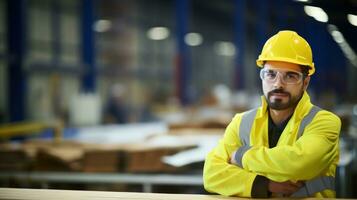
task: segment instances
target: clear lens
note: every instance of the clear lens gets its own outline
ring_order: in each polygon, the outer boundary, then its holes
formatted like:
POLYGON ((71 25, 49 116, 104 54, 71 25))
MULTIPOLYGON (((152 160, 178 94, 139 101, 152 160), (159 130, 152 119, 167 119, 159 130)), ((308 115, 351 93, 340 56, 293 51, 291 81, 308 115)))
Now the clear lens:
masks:
POLYGON ((299 72, 291 71, 280 71, 269 69, 263 69, 260 71, 260 75, 261 79, 269 83, 274 83, 276 80, 278 75, 279 77, 280 75, 280 80, 287 84, 296 84, 300 83, 303 77, 303 74, 299 72))

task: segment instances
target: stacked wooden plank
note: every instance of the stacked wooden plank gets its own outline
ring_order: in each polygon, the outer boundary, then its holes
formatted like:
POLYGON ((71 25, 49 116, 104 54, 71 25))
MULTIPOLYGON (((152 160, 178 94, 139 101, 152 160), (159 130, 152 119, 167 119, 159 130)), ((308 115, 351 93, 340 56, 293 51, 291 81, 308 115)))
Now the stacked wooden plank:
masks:
POLYGON ((61 145, 46 141, 47 142, 33 144, 27 143, 17 148, 0 149, 0 170, 6 171, 21 170, 50 171, 72 171, 95 172, 168 172, 178 170, 173 167, 166 165, 161 161, 161 157, 164 156, 173 154, 188 147, 144 147, 139 144, 108 148, 97 145, 89 145, 79 144, 75 145, 71 142, 68 144, 62 143, 61 145), (29 156, 28 150, 34 152, 34 156, 29 156))
POLYGON ((0 147, 0 170, 11 170, 15 171, 22 170, 20 171, 27 170, 28 170, 32 160, 31 159, 30 155, 24 151, 23 150, 20 145, 1 144, 0 147))

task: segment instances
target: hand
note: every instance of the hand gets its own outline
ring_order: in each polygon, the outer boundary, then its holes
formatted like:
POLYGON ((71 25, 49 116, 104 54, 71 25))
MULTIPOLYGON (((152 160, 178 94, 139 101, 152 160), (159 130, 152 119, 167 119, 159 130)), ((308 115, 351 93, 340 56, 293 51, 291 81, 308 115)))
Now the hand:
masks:
POLYGON ((299 181, 295 183, 290 181, 282 182, 277 182, 270 180, 269 181, 268 186, 268 190, 273 193, 282 194, 284 195, 282 196, 289 196, 296 192, 297 191, 302 187, 304 186, 304 182, 300 181, 299 181))
POLYGON ((234 158, 235 158, 236 151, 234 151, 231 156, 230 159, 230 164, 238 164, 236 163, 234 158))

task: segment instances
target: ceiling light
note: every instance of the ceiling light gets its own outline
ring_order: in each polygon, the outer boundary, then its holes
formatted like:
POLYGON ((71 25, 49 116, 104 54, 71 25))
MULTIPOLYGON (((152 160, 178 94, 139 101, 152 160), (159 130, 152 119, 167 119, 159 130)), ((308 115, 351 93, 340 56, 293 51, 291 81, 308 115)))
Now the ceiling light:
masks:
POLYGON ((112 26, 112 22, 110 20, 106 20, 102 19, 101 20, 97 20, 94 24, 94 25, 93 29, 97 32, 105 32, 109 30, 112 26))
POLYGON ((353 49, 352 49, 348 43, 344 38, 343 34, 338 30, 337 26, 333 25, 334 24, 329 24, 327 27, 328 31, 329 31, 333 38, 340 47, 345 56, 350 62, 350 63, 356 67, 357 67, 357 56, 353 49))
POLYGON ((164 27, 154 27, 150 28, 147 32, 147 36, 149 39, 156 40, 163 40, 169 37, 170 32, 168 28, 164 27))
POLYGON ((187 35, 186 33, 185 40, 186 44, 190 46, 197 46, 201 44, 202 44, 203 40, 202 36, 200 35, 202 34, 196 33, 188 33, 187 35))
POLYGON ((219 55, 228 56, 234 56, 236 52, 236 50, 235 46, 232 42, 228 42, 220 41, 221 42, 217 42, 214 44, 214 48, 215 52, 219 55))
POLYGON ((312 17, 316 20, 320 22, 326 22, 324 23, 328 22, 328 16, 324 10, 322 8, 313 6, 304 6, 304 10, 307 15, 312 17))
POLYGON ((341 43, 345 41, 343 36, 340 31, 334 30, 330 32, 332 33, 331 34, 336 42, 339 43, 341 43))
POLYGON ((348 21, 352 24, 352 25, 357 26, 357 15, 349 14, 347 16, 348 21))

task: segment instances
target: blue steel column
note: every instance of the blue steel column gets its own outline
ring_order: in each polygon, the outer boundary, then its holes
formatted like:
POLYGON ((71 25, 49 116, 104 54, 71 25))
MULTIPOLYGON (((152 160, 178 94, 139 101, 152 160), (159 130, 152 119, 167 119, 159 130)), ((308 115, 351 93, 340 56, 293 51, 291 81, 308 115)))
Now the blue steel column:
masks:
MULTIPOLYGON (((277 0, 275 1, 271 1, 275 4, 272 5, 274 6, 273 9, 274 10, 278 12, 275 12, 277 16, 276 25, 278 30, 286 29, 290 29, 292 28, 288 28, 288 19, 287 12, 289 11, 287 6, 290 2, 289 0, 289 2, 285 0, 277 0)), ((294 26, 294 24, 291 25, 294 26)))
POLYGON ((190 0, 176 0, 176 32, 177 44, 176 67, 176 72, 175 76, 176 82, 176 94, 180 100, 182 105, 189 104, 191 99, 190 96, 191 66, 190 57, 187 44, 185 43, 184 38, 187 33, 188 27, 188 20, 189 6, 190 0))
MULTIPOLYGON (((254 3, 256 3, 257 7, 257 34, 256 36, 257 40, 256 53, 256 57, 254 58, 258 58, 258 55, 260 55, 262 49, 266 41, 269 37, 270 36, 268 24, 269 23, 268 18, 269 20, 269 5, 267 1, 255 0, 254 3)), ((255 77, 255 85, 260 85, 261 81, 259 75, 255 76, 255 77), (258 84, 256 84, 256 83, 260 83, 258 84)), ((256 74, 259 74, 259 72, 260 68, 256 67, 256 74)), ((278 31, 277 29, 274 34, 278 31)))
POLYGON ((257 0, 253 2, 255 2, 257 6, 257 30, 257 55, 259 55, 261 50, 262 50, 263 46, 268 38, 269 33, 268 21, 269 15, 268 10, 269 12, 267 1, 263 1, 257 0))
POLYGON ((51 18, 52 16, 51 25, 52 31, 53 45, 53 64, 57 65, 60 61, 61 51, 61 40, 60 33, 61 29, 60 16, 60 5, 58 0, 54 0, 52 1, 51 10, 51 18))
POLYGON ((244 65, 245 39, 246 41, 245 34, 246 31, 245 26, 245 16, 246 4, 245 0, 235 0, 235 12, 234 17, 235 17, 234 21, 235 25, 234 24, 235 30, 235 45, 237 49, 236 53, 237 52, 235 60, 234 87, 236 89, 244 89, 244 65))
POLYGON ((82 62, 85 66, 84 73, 82 80, 82 91, 87 92, 94 92, 96 88, 96 78, 95 55, 95 45, 93 25, 95 20, 94 13, 94 0, 82 0, 81 3, 82 15, 81 22, 81 36, 82 46, 81 50, 82 54, 82 62))
POLYGON ((10 120, 11 122, 25 120, 25 103, 26 91, 25 87, 26 81, 25 73, 23 68, 26 49, 26 6, 27 8, 26 0, 7 0, 7 44, 9 58, 8 65, 8 99, 10 120))
MULTIPOLYGON (((312 49, 313 55, 313 59, 315 66, 316 71, 314 75, 312 76, 310 81, 310 85, 313 85, 315 94, 318 96, 322 95, 325 92, 331 92, 328 90, 333 90, 335 86, 332 82, 332 81, 328 79, 328 72, 329 74, 328 66, 329 66, 327 50, 328 50, 327 41, 328 33, 326 28, 326 24, 317 21, 310 17, 309 22, 307 22, 308 32, 306 39, 309 43, 312 49)), ((334 59, 336 59, 334 55, 334 59)))
POLYGON ((244 52, 246 51, 245 44, 245 39, 246 41, 245 34, 246 30, 245 23, 245 19, 246 1, 244 0, 235 0, 234 24, 235 34, 235 45, 237 49, 236 53, 237 52, 235 60, 234 87, 236 89, 243 89, 245 85, 244 82, 244 52))

